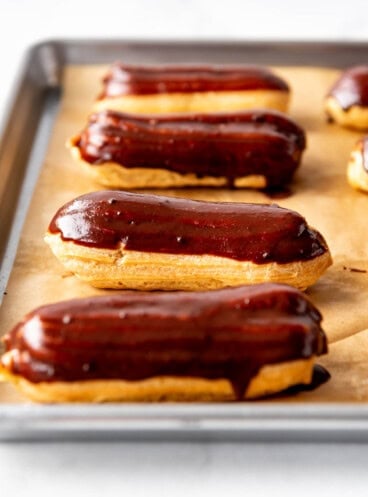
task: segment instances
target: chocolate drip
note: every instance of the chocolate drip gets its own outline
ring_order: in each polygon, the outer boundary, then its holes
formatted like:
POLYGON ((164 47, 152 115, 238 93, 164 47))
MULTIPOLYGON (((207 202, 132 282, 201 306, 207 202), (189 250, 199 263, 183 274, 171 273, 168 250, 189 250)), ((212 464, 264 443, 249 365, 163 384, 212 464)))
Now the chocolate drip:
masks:
POLYGON ((313 371, 312 380, 310 384, 308 385, 302 385, 304 386, 300 389, 306 391, 310 390, 313 390, 326 383, 330 380, 331 376, 327 369, 320 365, 315 365, 313 371))
POLYGON ((231 186, 236 179, 251 175, 265 176, 268 188, 278 188, 289 182, 299 164, 302 153, 306 145, 305 133, 297 124, 280 113, 269 111, 254 110, 245 112, 210 114, 197 114, 154 117, 150 116, 135 116, 112 111, 105 111, 91 116, 89 124, 81 134, 73 140, 73 144, 78 147, 82 158, 89 163, 96 165, 113 162, 128 168, 166 169, 185 175, 191 173, 198 176, 225 177, 231 186))
POLYGON ((316 364, 313 368, 313 372, 311 382, 308 384, 302 384, 294 385, 279 393, 270 395, 268 398, 272 398, 276 397, 294 395, 304 392, 312 391, 318 388, 329 381, 332 375, 322 365, 316 364))
POLYGON ((275 188, 267 189, 262 190, 263 194, 272 200, 277 200, 286 199, 292 196, 293 192, 291 188, 287 187, 283 187, 279 188, 275 188))
POLYGON ((353 67, 343 72, 341 76, 331 89, 329 95, 336 99, 344 111, 348 111, 353 106, 359 106, 368 107, 368 67, 366 64, 361 66, 353 67))
POLYGON ((307 260, 321 255, 327 251, 326 243, 319 233, 308 227, 303 217, 295 212, 273 205, 208 202, 116 191, 100 191, 81 196, 65 205, 56 213, 49 226, 49 233, 60 234, 63 240, 91 247, 113 249, 123 244, 125 249, 156 253, 212 255, 261 264, 272 262, 284 263, 307 260))
POLYGON ((125 95, 139 95, 163 93, 180 93, 214 91, 272 90, 288 92, 289 88, 286 82, 266 68, 251 66, 131 66, 118 63, 112 65, 104 80, 104 86, 103 91, 99 98, 113 97, 125 95))
POLYGON ((45 306, 33 311, 5 337, 6 351, 13 350, 12 359, 6 366, 12 373, 22 376, 32 382, 73 381, 92 379, 123 379, 133 381, 159 376, 197 377, 212 379, 226 378, 231 381, 238 398, 241 398, 247 386, 263 365, 307 358, 327 352, 326 338, 320 326, 321 314, 302 293, 286 285, 263 284, 208 292, 182 292, 160 293, 128 292, 122 294, 73 300, 45 306))

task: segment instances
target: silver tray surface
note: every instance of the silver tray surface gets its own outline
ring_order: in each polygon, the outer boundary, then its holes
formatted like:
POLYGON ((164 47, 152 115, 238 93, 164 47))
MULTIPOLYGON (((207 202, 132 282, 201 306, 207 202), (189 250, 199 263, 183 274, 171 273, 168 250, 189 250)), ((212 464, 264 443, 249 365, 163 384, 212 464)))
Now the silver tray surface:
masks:
MULTIPOLYGON (((56 40, 43 42, 30 48, 24 59, 5 118, 0 131, 0 303, 13 264, 21 230, 42 163, 62 92, 61 76, 65 65, 109 63, 120 58, 129 63, 174 63, 196 62, 219 63, 248 63, 274 65, 313 66, 344 68, 366 60, 368 43, 318 42, 161 42, 114 40, 56 40)), ((368 404, 308 404, 279 402, 270 404, 263 403, 225 404, 152 404, 60 405, 0 404, 0 440, 61 440, 70 439, 183 440, 314 441, 368 442, 368 404)))

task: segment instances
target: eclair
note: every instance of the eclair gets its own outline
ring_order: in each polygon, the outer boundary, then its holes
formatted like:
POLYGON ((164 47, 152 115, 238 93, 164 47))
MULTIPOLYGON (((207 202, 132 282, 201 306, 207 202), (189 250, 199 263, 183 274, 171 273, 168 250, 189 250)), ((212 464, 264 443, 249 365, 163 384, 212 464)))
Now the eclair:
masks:
POLYGON ((132 115, 109 111, 100 112, 91 116, 85 129, 69 141, 72 154, 94 180, 105 186, 115 188, 157 188, 192 186, 222 186, 266 188, 279 188, 288 183, 299 165, 306 142, 305 133, 296 123, 280 113, 273 111, 254 110, 246 112, 206 114, 194 114, 155 116, 132 115))
POLYGON ((368 136, 365 136, 357 142, 351 153, 350 159, 348 164, 347 175, 349 184, 354 188, 363 191, 368 192, 368 136))
POLYGON ((308 287, 318 279, 331 263, 331 256, 325 240, 317 231, 309 227, 303 217, 296 212, 273 205, 239 203, 209 202, 117 191, 100 191, 84 195, 69 202, 59 209, 51 221, 45 239, 56 256, 68 270, 95 287, 106 288, 122 288, 144 290, 194 290, 213 289, 250 283, 271 282, 287 283, 301 289, 308 287))
POLYGON ((334 121, 339 125, 359 130, 363 130, 368 129, 368 65, 361 65, 349 69, 345 71, 331 89, 327 97, 325 105, 325 109, 329 118, 334 121))
POLYGON ((266 68, 246 65, 234 66, 225 65, 215 66, 132 66, 119 63, 114 63, 103 80, 103 89, 95 105, 95 110, 108 109, 131 113, 165 113, 234 111, 255 108, 268 108, 286 112, 289 100, 289 86, 284 80, 266 68))
POLYGON ((14 384, 24 394, 35 401, 46 402, 159 401, 164 400, 189 401, 223 401, 256 398, 279 392, 293 385, 310 384, 316 356, 327 352, 326 337, 321 327, 321 315, 304 294, 286 285, 264 284, 205 292, 177 292, 161 293, 127 292, 113 295, 71 300, 43 306, 28 314, 4 339, 5 351, 0 361, 0 375, 14 384))

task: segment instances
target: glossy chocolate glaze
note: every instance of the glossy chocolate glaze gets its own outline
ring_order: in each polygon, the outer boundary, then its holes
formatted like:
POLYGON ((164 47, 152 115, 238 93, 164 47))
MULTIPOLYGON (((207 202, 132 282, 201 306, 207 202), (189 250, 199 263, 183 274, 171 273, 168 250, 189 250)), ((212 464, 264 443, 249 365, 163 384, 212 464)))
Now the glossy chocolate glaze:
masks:
POLYGON ((282 186, 289 181, 299 164, 301 155, 306 145, 305 133, 298 125, 281 113, 258 110, 243 112, 211 114, 197 114, 155 117, 151 116, 138 116, 111 111, 105 111, 91 116, 88 125, 80 135, 74 139, 74 145, 78 147, 82 158, 89 163, 97 165, 112 161, 128 168, 160 168, 183 174, 193 173, 199 176, 225 177, 230 185, 238 178, 250 175, 260 175, 266 178, 267 186, 273 188, 282 186))
POLYGON ((303 392, 313 391, 330 380, 331 374, 322 366, 316 363, 313 368, 313 372, 311 382, 308 384, 302 384, 294 385, 279 393, 274 395, 268 397, 276 397, 294 395, 303 392))
POLYGON ((353 106, 361 106, 368 107, 368 65, 361 65, 349 69, 343 72, 341 76, 331 89, 329 95, 335 98, 341 106, 343 110, 347 111, 353 106))
POLYGON ((111 249, 117 248, 123 243, 126 250, 160 253, 200 255, 206 254, 262 264, 272 262, 284 263, 307 260, 321 255, 327 251, 327 246, 320 234, 309 228, 304 218, 296 212, 273 205, 207 202, 118 191, 100 191, 84 195, 66 204, 56 213, 49 226, 49 233, 60 234, 63 240, 91 247, 111 249))
POLYGON ((289 91, 289 87, 285 81, 266 68, 253 66, 192 66, 188 65, 178 66, 131 66, 118 63, 114 63, 103 81, 104 85, 102 94, 98 98, 114 97, 125 95, 139 95, 163 93, 180 93, 214 91, 270 90, 289 91))
POLYGON ((208 292, 171 292, 163 293, 127 292, 116 295, 78 299, 45 306, 31 312, 4 339, 7 351, 14 350, 10 365, 3 365, 14 374, 22 376, 32 382, 71 381, 93 379, 111 379, 140 380, 157 376, 184 376, 214 379, 225 378, 231 381, 238 398, 242 396, 249 382, 263 365, 307 358, 327 352, 326 338, 320 326, 321 314, 301 292, 285 285, 262 284, 208 292))

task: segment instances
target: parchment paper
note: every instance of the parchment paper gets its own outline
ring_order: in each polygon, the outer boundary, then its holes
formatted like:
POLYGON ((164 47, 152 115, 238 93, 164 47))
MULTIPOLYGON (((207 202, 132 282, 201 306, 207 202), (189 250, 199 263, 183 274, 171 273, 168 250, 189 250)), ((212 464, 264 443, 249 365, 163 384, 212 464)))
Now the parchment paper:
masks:
MULTIPOLYGON (((306 291, 325 317, 323 324, 330 343, 329 354, 318 361, 330 370, 333 379, 318 389, 291 397, 282 397, 280 401, 368 401, 368 314, 366 310, 368 299, 368 272, 351 272, 351 268, 368 271, 368 243, 365 214, 368 204, 368 196, 350 188, 346 180, 346 166, 350 151, 361 134, 326 123, 322 105, 324 96, 339 71, 316 68, 275 68, 290 83, 293 93, 290 115, 307 130, 308 147, 292 186, 293 195, 276 203, 300 212, 310 224, 322 232, 330 247, 335 263, 313 288, 306 291)), ((15 263, 0 312, 0 333, 4 334, 21 319, 24 314, 37 306, 69 298, 102 294, 108 292, 94 289, 81 282, 63 268, 43 241, 44 233, 52 216, 61 205, 77 196, 100 188, 81 172, 65 147, 66 140, 84 126, 94 98, 100 89, 100 80, 107 67, 97 66, 73 66, 65 69, 62 101, 44 163, 23 230, 15 263)), ((155 191, 162 194, 208 200, 269 203, 274 202, 261 192, 242 190, 185 189, 177 190, 155 191)), ((8 385, 0 384, 0 402, 24 401, 8 385)))

